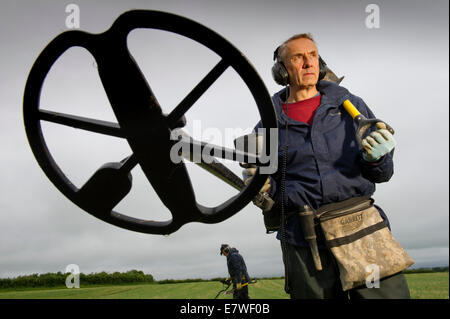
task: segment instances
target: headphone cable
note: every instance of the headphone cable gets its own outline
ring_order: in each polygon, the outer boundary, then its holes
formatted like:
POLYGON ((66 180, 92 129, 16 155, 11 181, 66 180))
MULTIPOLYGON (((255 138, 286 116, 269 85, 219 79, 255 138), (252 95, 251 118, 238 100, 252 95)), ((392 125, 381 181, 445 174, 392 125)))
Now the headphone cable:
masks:
MULTIPOLYGON (((288 272, 289 259, 287 250, 286 241, 286 231, 285 227, 286 222, 285 201, 285 190, 287 162, 288 142, 288 108, 289 104, 288 99, 288 85, 286 85, 286 121, 285 130, 286 128, 285 136, 286 134, 284 149, 281 178, 281 244, 284 258, 285 268, 285 292, 289 294, 290 292, 288 272)), ((286 203, 287 205, 287 198, 286 203)))

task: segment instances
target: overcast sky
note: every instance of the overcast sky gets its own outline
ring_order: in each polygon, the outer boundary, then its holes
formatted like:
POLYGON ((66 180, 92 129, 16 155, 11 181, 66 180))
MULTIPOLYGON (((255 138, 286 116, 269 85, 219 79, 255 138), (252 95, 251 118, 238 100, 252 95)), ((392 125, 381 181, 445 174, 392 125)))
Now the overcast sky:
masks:
MULTIPOLYGON (((250 203, 245 209, 222 223, 210 225, 195 223, 188 224, 169 236, 141 234, 107 224, 86 213, 62 195, 44 174, 33 156, 25 134, 22 115, 22 98, 27 77, 33 63, 45 45, 66 29, 67 5, 74 2, 80 8, 80 29, 95 34, 107 30, 120 14, 131 9, 153 9, 177 14, 199 22, 223 36, 243 53, 253 65, 271 94, 281 88, 271 79, 272 53, 282 41, 296 33, 311 32, 317 41, 321 55, 336 74, 345 78, 341 85, 363 98, 375 114, 396 129, 395 174, 389 183, 378 185, 374 198, 390 218, 393 234, 416 262, 416 267, 448 265, 449 255, 449 159, 448 1, 377 1, 380 11, 379 28, 368 28, 366 22, 368 1, 146 1, 0 1, 0 133, 2 146, 0 192, 0 277, 37 273, 64 271, 69 264, 77 264, 83 273, 137 269, 153 275, 156 279, 175 278, 208 278, 227 275, 225 259, 218 255, 220 244, 227 243, 239 250, 245 259, 251 276, 278 276, 283 274, 280 246, 274 235, 266 235, 260 211, 250 203)), ((178 35, 162 31, 141 29, 130 32, 128 46, 165 112, 170 112, 219 60, 216 54, 200 44, 178 35)), ((41 108, 111 121, 116 121, 98 76, 93 57, 83 48, 70 48, 54 65, 46 80, 41 97, 41 108)), ((248 131, 259 119, 257 108, 248 88, 233 69, 228 69, 187 114, 186 130, 191 133, 200 126, 202 137, 207 141, 217 129, 223 136, 215 135, 213 141, 232 148, 232 140, 225 136, 225 129, 248 131)), ((104 163, 118 161, 132 153, 126 141, 43 122, 43 132, 52 155, 65 174, 79 187, 104 163)), ((120 213, 144 219, 167 220, 171 217, 138 167, 133 170, 133 190, 115 209, 120 213)), ((198 202, 214 207, 237 193, 234 189, 192 164, 187 164, 198 202)), ((240 175, 238 164, 225 162, 233 171, 240 175)))

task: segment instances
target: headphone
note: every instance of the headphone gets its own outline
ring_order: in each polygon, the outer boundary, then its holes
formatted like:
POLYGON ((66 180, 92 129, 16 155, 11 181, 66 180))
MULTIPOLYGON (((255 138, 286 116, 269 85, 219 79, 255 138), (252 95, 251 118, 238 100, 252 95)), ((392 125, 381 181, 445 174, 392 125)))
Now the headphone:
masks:
MULTIPOLYGON (((272 76, 276 83, 283 86, 287 86, 289 83, 289 75, 287 70, 283 62, 279 61, 278 60, 278 52, 281 46, 278 46, 274 52, 273 58, 275 62, 272 68, 272 76)), ((323 59, 322 59, 319 54, 319 76, 318 81, 322 80, 325 76, 327 71, 327 65, 323 59)))

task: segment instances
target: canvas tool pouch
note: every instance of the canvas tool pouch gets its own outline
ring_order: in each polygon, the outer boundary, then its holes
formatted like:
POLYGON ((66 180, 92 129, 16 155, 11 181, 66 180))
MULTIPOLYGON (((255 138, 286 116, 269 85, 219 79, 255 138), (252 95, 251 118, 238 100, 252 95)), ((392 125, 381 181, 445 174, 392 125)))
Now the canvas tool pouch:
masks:
POLYGON ((359 197, 323 206, 316 211, 316 216, 319 221, 325 237, 327 245, 336 259, 338 265, 342 287, 344 291, 366 284, 366 279, 374 277, 374 269, 379 270, 379 279, 400 272, 415 263, 392 235, 377 209, 373 205, 374 200, 368 197, 359 197))

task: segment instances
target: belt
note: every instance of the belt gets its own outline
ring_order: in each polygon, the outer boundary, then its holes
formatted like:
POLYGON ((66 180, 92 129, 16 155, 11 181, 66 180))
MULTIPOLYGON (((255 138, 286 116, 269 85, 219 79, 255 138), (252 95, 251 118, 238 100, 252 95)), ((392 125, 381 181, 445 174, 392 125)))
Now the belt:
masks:
MULTIPOLYGON (((322 218, 322 221, 333 217, 337 217, 341 214, 348 214, 353 212, 353 209, 356 213, 356 211, 364 209, 373 205, 374 199, 372 199, 370 195, 362 196, 350 198, 346 200, 338 202, 327 204, 322 206, 315 210, 314 211, 316 219, 322 218)), ((289 218, 301 212, 297 209, 295 210, 291 210, 285 214, 288 219, 289 218)))
POLYGON ((364 196, 351 198, 343 201, 329 204, 322 206, 315 211, 316 218, 323 220, 327 220, 327 219, 336 217, 365 209, 373 205, 374 199, 373 200, 370 195, 368 196, 364 196))

